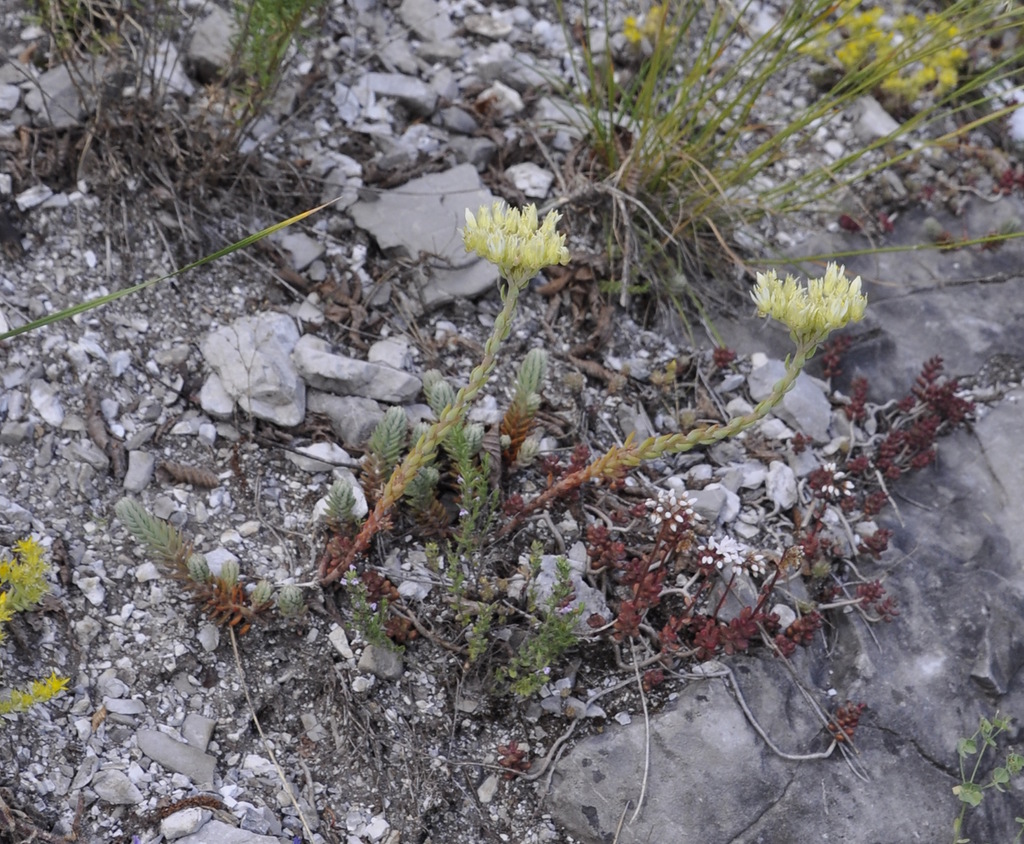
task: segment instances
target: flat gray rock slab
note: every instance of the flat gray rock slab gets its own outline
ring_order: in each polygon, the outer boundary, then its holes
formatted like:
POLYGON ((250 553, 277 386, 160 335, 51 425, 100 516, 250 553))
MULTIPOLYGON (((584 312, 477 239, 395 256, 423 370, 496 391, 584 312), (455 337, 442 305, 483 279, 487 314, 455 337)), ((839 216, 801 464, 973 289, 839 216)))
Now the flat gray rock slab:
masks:
POLYGON ((292 355, 293 365, 309 386, 332 393, 382 401, 395 404, 410 401, 417 396, 422 388, 422 379, 409 373, 387 366, 334 353, 330 345, 323 339, 307 334, 298 341, 292 355))
POLYGON ((124 772, 114 769, 106 769, 95 772, 90 785, 103 802, 113 805, 134 805, 142 802, 143 796, 138 788, 132 783, 124 772))
POLYGON ((370 233, 383 251, 391 255, 422 261, 423 281, 419 295, 427 308, 459 298, 475 297, 492 288, 497 282, 497 272, 492 265, 466 253, 459 230, 465 223, 465 210, 476 212, 480 206, 490 206, 496 198, 483 186, 475 166, 463 164, 446 171, 414 179, 398 188, 383 192, 372 200, 362 199, 349 209, 356 224, 370 233))
POLYGON ((202 344, 202 351, 207 363, 219 377, 219 388, 237 402, 239 407, 257 417, 288 427, 299 424, 305 416, 305 385, 291 361, 290 355, 299 339, 298 330, 290 317, 280 313, 267 312, 251 317, 244 317, 207 335, 202 344))
POLYGON ((190 835, 177 839, 178 844, 280 844, 281 839, 272 836, 255 833, 217 820, 211 820, 206 823, 196 832, 190 835))
POLYGON ((213 783, 213 775, 216 762, 215 758, 194 747, 156 730, 140 730, 136 736, 139 749, 147 756, 169 770, 189 777, 196 785, 210 787, 213 783))
MULTIPOLYGON (((819 383, 803 371, 797 378, 793 386, 772 413, 816 442, 827 442, 832 413, 831 405, 819 383)), ((747 378, 752 399, 759 402, 770 396, 775 384, 785 375, 785 364, 780 360, 767 360, 760 366, 755 366, 747 378)))
POLYGON ((65 129, 79 125, 88 110, 66 66, 60 64, 42 74, 33 87, 29 88, 24 98, 25 107, 35 114, 40 122, 56 129, 65 129))
POLYGON ((429 41, 443 42, 455 36, 456 28, 445 8, 436 0, 403 0, 398 12, 403 23, 415 32, 419 36, 429 41))

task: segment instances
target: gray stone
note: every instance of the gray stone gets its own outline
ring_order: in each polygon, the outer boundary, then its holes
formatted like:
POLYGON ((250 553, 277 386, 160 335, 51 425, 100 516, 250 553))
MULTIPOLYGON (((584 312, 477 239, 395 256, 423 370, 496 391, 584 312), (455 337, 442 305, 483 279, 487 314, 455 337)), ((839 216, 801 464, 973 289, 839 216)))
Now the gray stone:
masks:
POLYGON ((27 420, 18 422, 12 421, 6 421, 0 429, 0 445, 15 445, 32 439, 35 428, 35 423, 27 420))
POLYGON ((450 41, 443 42, 433 41, 425 41, 415 47, 416 53, 421 59, 430 64, 448 63, 464 57, 464 50, 454 38, 450 41))
POLYGON ((766 493, 779 510, 788 510, 797 502, 797 485, 795 473, 788 465, 779 461, 771 461, 765 480, 766 493))
POLYGON ((80 575, 75 578, 75 584, 81 591, 88 602, 97 608, 102 605, 105 599, 106 591, 99 577, 97 576, 90 576, 80 575))
POLYGON ((215 819, 207 822, 196 833, 177 839, 178 844, 280 844, 279 839, 275 837, 252 832, 215 819))
POLYGON ((403 664, 402 655, 396 650, 368 643, 364 649, 357 666, 360 671, 372 674, 382 680, 396 681, 401 678, 403 671, 403 664))
POLYGON ((226 390, 219 376, 215 373, 211 373, 204 383, 200 391, 200 404, 204 412, 214 418, 222 420, 230 419, 233 415, 235 403, 233 398, 226 390))
POLYGON ((304 446, 299 446, 286 453, 286 459, 301 469, 310 472, 329 472, 337 466, 345 466, 354 467, 359 464, 342 448, 336 444, 328 442, 319 442, 304 446))
MULTIPOLYGON (((88 110, 81 101, 80 90, 85 91, 88 86, 88 80, 74 81, 66 65, 61 64, 43 73, 25 95, 24 99, 25 107, 36 115, 41 122, 56 129, 66 129, 79 125, 88 110)), ((89 72, 87 64, 83 64, 79 71, 89 72)))
POLYGON ((403 23, 422 38, 428 41, 441 43, 449 40, 454 36, 456 29, 449 15, 437 0, 403 0, 398 12, 403 23))
POLYGON ((464 19, 464 25, 469 32, 495 40, 501 40, 506 38, 513 32, 514 24, 503 15, 494 14, 486 15, 467 15, 464 19))
POLYGON ((299 339, 298 331, 292 319, 284 314, 268 312, 251 317, 244 317, 207 335, 201 346, 206 362, 218 375, 223 389, 236 400, 241 408, 255 416, 283 426, 299 425, 305 415, 305 385, 292 364, 290 356, 299 339))
POLYGON ((104 769, 96 772, 93 776, 90 785, 103 802, 113 805, 134 805, 142 802, 143 796, 140 791, 130 780, 124 772, 114 769, 104 769))
POLYGON ((140 94, 144 97, 160 97, 165 93, 178 93, 190 98, 195 92, 195 87, 187 75, 177 49, 171 41, 163 41, 150 51, 146 51, 144 59, 145 72, 143 76, 144 81, 140 94), (158 90, 154 93, 153 88, 154 81, 158 90))
POLYGON ((204 651, 211 653, 215 651, 219 645, 220 641, 220 635, 219 628, 215 625, 208 623, 202 625, 196 634, 197 639, 204 651))
POLYGON ((532 162, 522 162, 506 169, 505 174, 526 197, 541 199, 547 197, 555 177, 551 172, 540 167, 532 162))
MULTIPOLYGON (((790 390, 784 396, 780 404, 773 409, 772 413, 817 442, 828 442, 828 430, 831 419, 831 406, 820 386, 807 373, 801 373, 790 390)), ((758 403, 770 394, 775 384, 783 377, 785 370, 784 362, 777 360, 768 360, 761 366, 755 366, 748 377, 748 385, 752 399, 758 403)))
POLYGON ((466 110, 456 106, 450 106, 440 110, 440 115, 443 126, 450 131, 465 135, 471 135, 480 127, 476 118, 466 110))
POLYGON ((526 108, 521 96, 512 88, 496 80, 493 84, 480 93, 475 100, 475 104, 478 109, 496 119, 506 119, 519 114, 526 108))
MULTIPOLYGON (((622 844, 677 841, 732 842, 787 791, 787 764, 770 753, 747 721, 722 678, 694 682, 683 689, 673 709, 658 716, 650 738, 650 772, 646 802, 637 821, 626 823, 618 840, 622 844), (680 795, 687 795, 684 811, 680 811, 680 795), (727 799, 714 799, 714 795, 727 795, 727 799)), ((568 764, 560 763, 555 775, 553 807, 559 820, 587 844, 611 841, 624 810, 629 821, 639 796, 645 753, 645 727, 641 718, 629 726, 586 739, 575 749, 568 764)), ((784 737, 789 748, 813 740, 816 724, 802 734, 795 730, 784 737)))
POLYGON ((483 171, 496 155, 498 148, 494 141, 485 137, 452 137, 449 142, 449 146, 455 154, 456 160, 460 163, 469 163, 478 171, 483 171))
POLYGON ((407 75, 415 75, 419 70, 419 64, 410 44, 403 40, 394 39, 386 42, 380 49, 379 58, 382 63, 386 67, 407 75))
POLYGON ((367 360, 372 363, 379 363, 398 370, 408 370, 412 363, 410 352, 410 346, 408 340, 400 337, 391 337, 374 342, 367 351, 367 360))
POLYGON ((124 490, 131 492, 140 492, 148 486, 153 477, 155 469, 155 458, 152 454, 139 450, 129 451, 128 460, 128 468, 123 483, 124 490))
POLYGON ((33 407, 48 425, 55 427, 60 427, 64 420, 64 412, 57 388, 43 380, 37 379, 31 383, 30 392, 30 400, 33 407))
MULTIPOLYGON (((570 575, 574 597, 570 606, 574 609, 582 608, 582 613, 576 624, 576 632, 583 636, 591 629, 587 621, 596 614, 608 621, 612 616, 602 592, 588 584, 583 578, 587 568, 586 549, 578 542, 565 556, 570 566, 570 575)), ((557 566, 561 555, 542 555, 540 567, 533 585, 535 601, 540 609, 545 610, 557 584, 557 566)))
POLYGON ((103 704, 105 709, 110 713, 129 716, 135 716, 143 714, 147 711, 143 701, 138 699, 123 699, 119 698, 105 697, 103 704))
POLYGON ((422 388, 422 381, 417 377, 393 368, 333 353, 327 342, 312 335, 305 335, 296 344, 292 357, 296 369, 311 387, 343 395, 354 395, 395 404, 409 401, 416 397, 422 388))
POLYGON ((421 117, 428 117, 434 112, 438 98, 437 93, 427 84, 415 77, 397 73, 366 73, 360 82, 376 96, 393 98, 412 114, 421 117))
POLYGON ((106 471, 109 466, 109 458, 97 445, 90 440, 81 440, 71 443, 64 451, 64 456, 69 459, 86 463, 99 471, 106 471))
POLYGON ((164 837, 170 841, 177 840, 196 832, 213 817, 211 811, 197 807, 190 807, 178 811, 162 819, 160 825, 160 830, 164 837))
MULTIPOLYGON (((1019 502, 1024 499, 1024 454, 1020 446, 1024 425, 1024 390, 1019 388, 1008 393, 1003 401, 989 411, 972 426, 985 466, 993 481, 982 500, 989 502, 985 510, 993 509, 998 514, 997 523, 1005 540, 1004 548, 1011 549, 1012 562, 1024 562, 1024 521, 1011 515, 1019 510, 1019 502), (992 508, 992 499, 999 503, 992 508)), ((988 693, 1005 696, 1024 663, 1024 637, 1022 633, 1019 608, 1015 603, 996 601, 991 603, 984 617, 984 628, 976 660, 971 670, 971 677, 988 693)), ((1023 590, 1024 577, 1014 577, 1023 590)))
POLYGON ((186 52, 187 61, 194 75, 203 83, 211 82, 226 69, 231 59, 233 51, 232 45, 238 34, 238 26, 234 18, 230 13, 211 3, 209 14, 196 24, 186 52))
POLYGON ((0 113, 7 115, 16 108, 21 98, 21 91, 16 85, 10 84, 0 84, 0 113))
POLYGON ((715 483, 707 485, 703 489, 687 492, 693 502, 693 508, 696 514, 711 525, 730 522, 738 515, 740 508, 740 500, 737 495, 720 484, 715 483))
POLYGON ((334 625, 329 634, 328 639, 343 658, 349 660, 354 660, 354 654, 349 643, 347 635, 344 629, 340 626, 334 625))
POLYGON ((15 198, 15 203, 20 211, 24 212, 43 204, 53 196, 53 191, 48 185, 42 184, 38 184, 27 189, 18 194, 15 198))
POLYGON ((286 231, 274 239, 277 244, 291 255, 291 265, 297 271, 305 270, 311 264, 325 253, 325 247, 323 243, 299 231, 286 231))
POLYGON ((182 734, 188 744, 204 752, 208 746, 216 726, 216 721, 191 711, 186 716, 182 725, 182 734))
POLYGON ((215 758, 183 742, 179 741, 164 733, 154 730, 140 730, 136 735, 139 749, 154 761, 171 771, 183 774, 191 779, 196 785, 210 787, 213 783, 213 776, 216 763, 215 758))
POLYGON ((411 181, 392 191, 383 192, 373 200, 360 200, 350 209, 356 224, 370 232, 382 250, 391 255, 418 258, 421 254, 437 255, 437 261, 421 265, 425 280, 420 294, 425 306, 430 307, 458 298, 477 296, 496 285, 497 273, 493 266, 466 253, 458 229, 465 224, 465 210, 476 212, 480 206, 490 206, 495 198, 483 186, 475 168, 469 164, 463 164, 442 173, 431 174, 411 181))
POLYGON ((360 447, 368 440, 376 426, 383 417, 384 412, 375 400, 354 396, 340 396, 311 389, 307 393, 307 407, 312 412, 326 415, 333 431, 343 445, 351 447, 360 447))
POLYGON ((851 106, 850 112, 854 115, 853 133, 864 143, 869 143, 892 134, 899 129, 900 125, 881 105, 873 96, 864 96, 851 106))

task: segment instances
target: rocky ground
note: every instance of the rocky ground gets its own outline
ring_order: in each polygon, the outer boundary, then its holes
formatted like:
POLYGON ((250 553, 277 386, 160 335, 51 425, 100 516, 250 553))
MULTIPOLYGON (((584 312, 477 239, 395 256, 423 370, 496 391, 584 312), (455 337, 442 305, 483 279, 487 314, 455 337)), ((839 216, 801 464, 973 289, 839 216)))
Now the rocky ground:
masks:
MULTIPOLYGON (((225 60, 227 16, 185 2, 182 32, 153 42, 155 80, 170 92, 149 133, 129 108, 95 137, 87 129, 97 107, 61 66, 36 67, 46 39, 22 6, 5 9, 0 38, 10 59, 0 69, 0 325, 14 325, 162 274, 322 200, 336 204, 269 241, 93 311, 0 344, 0 544, 36 534, 54 562, 52 601, 13 624, 2 654, 5 684, 57 671, 72 678, 67 695, 0 724, 0 840, 247 842, 723 842, 952 840, 957 739, 973 732, 981 715, 1023 713, 1019 620, 1024 607, 1020 525, 1022 312, 1016 300, 1020 248, 936 250, 852 258, 872 305, 831 381, 816 363, 775 415, 742 440, 650 466, 616 495, 594 492, 587 511, 556 511, 482 550, 511 576, 533 538, 586 568, 585 525, 617 507, 685 487, 716 540, 771 553, 783 551, 801 511, 813 509, 812 471, 856 447, 865 452, 929 358, 939 354, 976 408, 967 425, 940 440, 937 462, 890 485, 887 505, 875 519, 850 517, 848 552, 883 526, 894 533, 880 560, 861 553, 855 564, 899 602, 892 624, 872 624, 852 606, 829 611, 823 629, 787 662, 764 648, 675 667, 660 685, 641 694, 630 650, 595 641, 574 649, 530 700, 490 696, 483 668, 421 636, 396 664, 364 641, 346 600, 313 585, 326 536, 313 511, 333 480, 356 471, 366 438, 389 405, 428 419, 421 382, 428 368, 464 384, 498 308, 493 267, 465 257, 456 230, 464 211, 497 198, 559 205, 575 233, 573 273, 538 280, 526 295, 493 382, 472 418, 492 426, 506 407, 518 360, 538 344, 551 354, 541 414, 545 449, 564 458, 581 442, 598 452, 632 433, 663 432, 744 412, 765 393, 789 349, 783 330, 754 321, 742 298, 716 291, 715 327, 738 358, 726 362, 689 336, 670 310, 599 294, 594 279, 607 270, 584 223, 603 211, 571 175, 578 134, 548 82, 567 76, 567 37, 545 2, 504 7, 406 0, 401 4, 334 3, 269 113, 241 141, 257 164, 233 181, 198 157, 165 124, 216 111, 207 69, 225 60), (270 612, 242 637, 214 624, 114 518, 114 504, 128 495, 180 528, 216 569, 234 560, 247 583, 302 584, 309 609, 297 623, 270 612), (821 759, 830 742, 824 725, 845 700, 867 703, 852 743, 821 759), (870 382, 864 421, 852 427, 844 413, 857 375, 870 382), (523 748, 532 767, 506 779, 509 744, 523 748)), ((1024 204, 1013 194, 996 199, 985 171, 959 184, 955 160, 881 180, 860 203, 903 203, 891 233, 848 233, 830 216, 749 232, 795 254, 834 254, 865 246, 926 244, 936 224, 963 239, 1020 226, 1024 204)), ((406 525, 376 549, 374 559, 421 621, 442 622, 444 589, 406 525)), ((885 130, 893 119, 865 101, 801 152, 803 166, 816 167, 885 130)), ((967 829, 974 840, 1009 840, 1022 804, 1013 792, 989 795, 967 829)), ((778 612, 794 617, 808 587, 796 572, 778 593, 778 612)), ((506 481, 528 498, 547 483, 536 468, 506 481)), ((765 112, 812 92, 794 79, 765 112)), ((650 541, 646 520, 633 521, 637 544, 650 541)), ((1016 727, 1003 747, 1021 748, 1016 727)), ((103 80, 118 69, 93 63, 103 80)))

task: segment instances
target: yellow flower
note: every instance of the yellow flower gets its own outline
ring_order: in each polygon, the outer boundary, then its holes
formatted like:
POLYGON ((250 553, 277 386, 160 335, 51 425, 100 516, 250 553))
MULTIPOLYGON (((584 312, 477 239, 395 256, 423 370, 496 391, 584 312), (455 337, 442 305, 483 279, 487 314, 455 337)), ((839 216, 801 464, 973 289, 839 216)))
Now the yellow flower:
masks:
POLYGON ((37 604, 49 588, 45 578, 47 569, 43 556, 43 548, 33 537, 14 543, 15 557, 11 560, 0 558, 0 587, 7 586, 6 592, 10 595, 10 609, 14 612, 19 612, 37 604))
POLYGON ((52 670, 50 677, 44 680, 31 682, 27 690, 12 689, 7 697, 0 700, 0 715, 23 712, 30 708, 34 704, 46 702, 64 691, 69 682, 69 678, 57 676, 52 670))
POLYGON ((774 270, 757 274, 757 283, 751 294, 760 316, 769 316, 787 325, 796 344, 812 345, 822 342, 830 332, 863 318, 867 302, 866 296, 861 293, 861 279, 848 280, 844 267, 829 262, 824 277, 809 280, 806 288, 790 275, 780 282, 774 270))
POLYGON ((624 37, 632 44, 638 44, 642 41, 643 36, 635 16, 629 16, 624 20, 623 33, 624 37))
POLYGON ((938 81, 936 89, 936 93, 944 93, 951 90, 956 87, 958 80, 958 74, 956 70, 949 67, 942 67, 938 72, 938 81))
POLYGON ((565 236, 554 229, 561 216, 555 211, 548 213, 543 222, 539 224, 536 206, 532 204, 522 209, 511 209, 503 202, 497 201, 488 209, 482 206, 475 217, 467 208, 466 225, 462 232, 466 251, 474 253, 497 265, 503 277, 516 286, 522 286, 545 266, 569 263, 569 253, 565 245, 565 236))

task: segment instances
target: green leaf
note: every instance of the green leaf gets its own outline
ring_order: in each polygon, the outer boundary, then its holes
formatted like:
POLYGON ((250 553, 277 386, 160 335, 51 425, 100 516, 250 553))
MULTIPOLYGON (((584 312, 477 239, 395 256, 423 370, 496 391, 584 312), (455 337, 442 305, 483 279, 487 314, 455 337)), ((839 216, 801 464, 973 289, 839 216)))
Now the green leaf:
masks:
POLYGON ((1008 783, 1010 779, 1010 774, 1006 767, 997 767, 992 772, 991 778, 993 783, 997 785, 1000 785, 1008 783))
POLYGON ((977 745, 974 739, 960 739, 957 743, 957 753, 962 757, 973 755, 977 752, 977 745))
POLYGON ((973 807, 977 807, 982 802, 984 795, 981 787, 973 783, 963 783, 953 788, 953 791, 961 802, 965 803, 973 807))
POLYGON ((1018 775, 1024 768, 1024 756, 1014 753, 1010 753, 1007 757, 1007 767, 1012 775, 1018 775))

